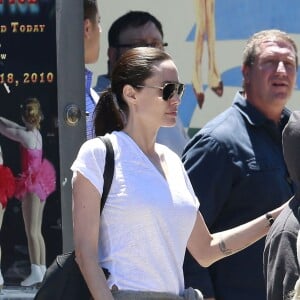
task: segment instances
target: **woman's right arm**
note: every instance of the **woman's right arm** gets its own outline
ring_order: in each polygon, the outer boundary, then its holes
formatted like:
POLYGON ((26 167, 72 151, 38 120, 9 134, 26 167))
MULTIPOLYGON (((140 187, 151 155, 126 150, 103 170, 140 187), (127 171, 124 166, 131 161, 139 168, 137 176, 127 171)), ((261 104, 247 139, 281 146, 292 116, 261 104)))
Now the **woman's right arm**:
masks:
POLYGON ((114 300, 107 284, 106 279, 101 267, 99 267, 98 260, 98 244, 99 236, 100 214, 100 206, 101 196, 93 184, 81 174, 79 172, 75 172, 73 179, 72 197, 73 199, 73 225, 76 260, 88 286, 94 300, 114 300))

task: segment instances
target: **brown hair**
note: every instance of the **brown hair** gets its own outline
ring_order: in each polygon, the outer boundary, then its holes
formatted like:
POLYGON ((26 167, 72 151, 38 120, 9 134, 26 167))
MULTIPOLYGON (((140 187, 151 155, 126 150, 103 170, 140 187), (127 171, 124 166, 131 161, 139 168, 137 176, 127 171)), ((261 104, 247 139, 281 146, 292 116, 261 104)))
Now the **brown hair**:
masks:
POLYGON ((170 55, 160 49, 147 47, 139 47, 137 48, 133 48, 125 52, 115 66, 112 73, 111 83, 111 87, 102 93, 94 111, 94 127, 96 136, 111 132, 115 130, 120 131, 125 127, 123 115, 125 114, 128 118, 128 106, 123 97, 123 87, 128 84, 136 88, 140 85, 143 85, 145 80, 153 75, 153 66, 159 62, 172 59, 170 55))
POLYGON ((276 29, 269 29, 271 30, 266 30, 260 31, 252 35, 248 40, 244 49, 243 54, 243 62, 242 60, 243 65, 250 66, 253 64, 258 53, 258 49, 261 43, 265 40, 270 38, 274 40, 280 40, 285 41, 291 44, 295 52, 296 60, 296 64, 298 67, 298 53, 297 46, 295 42, 286 32, 276 29))
POLYGON ((96 16, 98 12, 97 0, 84 0, 84 20, 89 19, 92 23, 96 20, 96 16))

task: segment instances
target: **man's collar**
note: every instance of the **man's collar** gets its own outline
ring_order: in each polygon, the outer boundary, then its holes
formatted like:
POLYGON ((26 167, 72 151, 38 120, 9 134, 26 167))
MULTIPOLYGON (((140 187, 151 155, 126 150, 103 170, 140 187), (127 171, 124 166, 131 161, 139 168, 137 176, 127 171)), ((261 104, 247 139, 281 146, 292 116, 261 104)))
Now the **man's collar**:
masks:
MULTIPOLYGON (((261 126, 265 124, 270 122, 270 120, 262 113, 253 106, 250 102, 246 100, 241 91, 238 91, 234 99, 233 106, 237 108, 250 124, 254 126, 261 126)), ((281 115, 281 120, 284 124, 288 121, 291 111, 286 108, 284 108, 281 115)))
POLYGON ((86 68, 85 69, 85 83, 86 91, 90 89, 92 84, 92 80, 93 74, 91 71, 86 68))

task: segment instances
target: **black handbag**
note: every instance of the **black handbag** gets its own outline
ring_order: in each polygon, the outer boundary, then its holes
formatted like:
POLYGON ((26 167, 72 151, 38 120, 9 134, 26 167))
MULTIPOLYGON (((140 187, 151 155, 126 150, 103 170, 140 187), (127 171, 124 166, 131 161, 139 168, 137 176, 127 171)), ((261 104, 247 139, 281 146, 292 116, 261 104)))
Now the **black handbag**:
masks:
MULTIPOLYGON (((34 300, 86 300, 91 299, 91 295, 87 286, 87 285, 75 260, 75 251, 60 255, 59 254, 47 270, 44 278, 39 289, 35 295, 34 300)), ((104 185, 101 201, 100 214, 102 211, 112 182, 114 171, 114 152, 110 139, 105 137, 98 137, 105 143, 106 149, 106 153, 104 173, 104 185)), ((108 270, 103 268, 106 278, 108 278, 109 274, 108 270)))

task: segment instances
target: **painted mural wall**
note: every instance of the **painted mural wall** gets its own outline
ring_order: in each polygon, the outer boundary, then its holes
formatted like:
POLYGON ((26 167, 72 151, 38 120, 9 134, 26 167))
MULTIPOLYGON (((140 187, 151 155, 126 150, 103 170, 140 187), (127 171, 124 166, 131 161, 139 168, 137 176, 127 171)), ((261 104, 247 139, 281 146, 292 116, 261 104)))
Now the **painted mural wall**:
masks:
MULTIPOLYGON (((242 80, 240 69, 243 49, 246 41, 254 32, 265 29, 276 28, 288 32, 296 41, 300 48, 300 2, 296 0, 283 1, 279 0, 186 0, 155 0, 151 1, 141 0, 98 0, 100 10, 102 27, 101 50, 99 63, 91 67, 96 75, 106 73, 107 67, 107 33, 112 22, 118 17, 130 10, 143 10, 148 11, 159 19, 162 23, 165 35, 165 41, 169 44, 166 49, 173 57, 178 67, 181 81, 186 84, 186 90, 180 108, 180 116, 186 128, 200 128, 210 119, 230 106, 237 90, 241 88, 242 80), (203 22, 210 25, 201 26, 203 22), (204 39, 200 39, 203 33, 204 39)), ((296 90, 288 106, 293 110, 299 109, 299 78, 296 90)), ((195 131, 190 129, 191 134, 195 131)))

